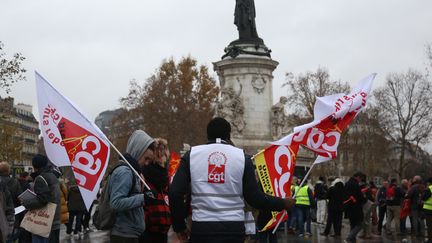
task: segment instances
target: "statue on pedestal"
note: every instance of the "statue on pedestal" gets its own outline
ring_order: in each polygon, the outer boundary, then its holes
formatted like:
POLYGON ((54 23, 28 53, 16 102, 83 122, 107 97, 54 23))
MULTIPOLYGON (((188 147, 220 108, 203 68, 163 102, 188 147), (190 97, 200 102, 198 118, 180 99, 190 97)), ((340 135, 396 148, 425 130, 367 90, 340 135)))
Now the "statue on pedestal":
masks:
POLYGON ((259 38, 257 33, 255 21, 256 14, 255 9, 254 0, 236 0, 235 14, 234 24, 236 25, 239 32, 239 39, 242 40, 258 39, 259 38))
POLYGON ((287 122, 288 118, 285 112, 285 106, 288 100, 286 97, 282 96, 277 104, 273 105, 271 109, 271 113, 272 135, 273 139, 279 139, 282 135, 286 126, 287 126, 287 122))

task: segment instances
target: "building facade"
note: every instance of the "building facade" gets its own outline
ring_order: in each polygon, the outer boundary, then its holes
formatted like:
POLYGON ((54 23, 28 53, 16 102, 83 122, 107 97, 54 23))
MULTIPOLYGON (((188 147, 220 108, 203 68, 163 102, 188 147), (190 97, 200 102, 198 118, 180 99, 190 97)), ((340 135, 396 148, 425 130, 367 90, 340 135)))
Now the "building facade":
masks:
POLYGON ((28 170, 31 166, 31 160, 38 152, 38 138, 40 134, 39 124, 32 112, 32 106, 30 105, 19 103, 14 105, 14 98, 10 97, 5 98, 0 98, 0 135, 2 139, 2 145, 0 151, 0 158, 12 164, 14 168, 18 168, 18 170, 28 170))

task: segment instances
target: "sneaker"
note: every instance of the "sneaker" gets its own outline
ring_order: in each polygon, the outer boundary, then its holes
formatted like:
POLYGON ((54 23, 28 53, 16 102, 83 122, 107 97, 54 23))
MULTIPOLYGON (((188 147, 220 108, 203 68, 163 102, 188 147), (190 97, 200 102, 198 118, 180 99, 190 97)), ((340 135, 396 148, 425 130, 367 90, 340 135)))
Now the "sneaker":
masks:
POLYGON ((329 235, 324 232, 323 232, 319 234, 322 236, 327 237, 329 235))
POLYGON ((82 239, 84 238, 84 232, 79 232, 79 238, 82 239))
POLYGON ((312 236, 312 233, 308 232, 307 233, 306 231, 305 236, 312 236))
POLYGON ((79 234, 78 233, 74 233, 73 236, 73 238, 78 240, 79 238, 79 234))
POLYGON ((301 237, 304 237, 304 234, 300 234, 297 236, 301 237))

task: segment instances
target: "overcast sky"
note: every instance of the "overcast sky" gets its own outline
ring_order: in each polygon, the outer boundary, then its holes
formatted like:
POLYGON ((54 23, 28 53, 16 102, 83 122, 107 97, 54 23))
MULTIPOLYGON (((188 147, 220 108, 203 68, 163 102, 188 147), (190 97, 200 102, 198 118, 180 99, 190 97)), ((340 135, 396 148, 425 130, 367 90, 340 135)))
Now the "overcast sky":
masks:
MULTIPOLYGON (((211 63, 220 60, 224 49, 229 43, 237 38, 237 31, 233 21, 235 0, 124 0, 120 1, 104 0, 38 0, 34 1, 2 0, 0 6, 0 39, 5 45, 7 53, 20 52, 26 57, 27 81, 15 85, 12 94, 18 102, 31 103, 36 111, 36 95, 33 71, 37 70, 65 95, 75 102, 92 120, 102 111, 119 107, 119 98, 127 95, 130 80, 135 79, 143 81, 152 74, 164 58, 173 57, 177 59, 189 53, 201 63, 210 66, 215 78, 211 63)), ((298 73, 316 69, 320 66, 327 67, 333 78, 352 83, 373 72, 379 73, 375 87, 382 84, 389 72, 405 71, 410 67, 424 70, 425 56, 425 44, 432 41, 432 0, 364 0, 358 1, 336 0, 255 0, 257 16, 256 20, 258 32, 272 52, 272 58, 280 63, 274 74, 274 101, 286 93, 286 89, 280 89, 286 72, 298 73)))

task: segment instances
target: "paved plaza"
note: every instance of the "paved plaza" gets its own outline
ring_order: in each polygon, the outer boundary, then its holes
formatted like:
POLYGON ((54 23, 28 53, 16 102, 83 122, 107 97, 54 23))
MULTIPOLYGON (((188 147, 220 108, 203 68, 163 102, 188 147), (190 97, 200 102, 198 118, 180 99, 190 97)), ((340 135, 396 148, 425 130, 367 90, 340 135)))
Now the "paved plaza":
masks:
MULTIPOLYGON (((309 238, 303 238, 293 235, 288 235, 282 230, 278 232, 279 239, 278 242, 281 243, 287 242, 288 243, 319 242, 324 243, 343 242, 344 238, 324 237, 319 234, 322 230, 322 226, 312 224, 312 232, 313 236, 309 238)), ((61 242, 70 243, 102 243, 109 242, 109 236, 107 231, 95 231, 84 235, 83 239, 67 238, 65 234, 65 228, 63 227, 61 231, 61 242)), ((357 238, 357 243, 382 243, 399 242, 416 243, 420 243, 424 242, 425 238, 411 238, 410 236, 402 237, 382 235, 382 237, 375 235, 370 239, 363 239, 357 238)), ((179 242, 176 238, 173 233, 170 232, 169 243, 177 243, 179 242)), ((347 235, 349 228, 347 224, 344 224, 342 235, 345 236, 347 235)))

